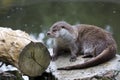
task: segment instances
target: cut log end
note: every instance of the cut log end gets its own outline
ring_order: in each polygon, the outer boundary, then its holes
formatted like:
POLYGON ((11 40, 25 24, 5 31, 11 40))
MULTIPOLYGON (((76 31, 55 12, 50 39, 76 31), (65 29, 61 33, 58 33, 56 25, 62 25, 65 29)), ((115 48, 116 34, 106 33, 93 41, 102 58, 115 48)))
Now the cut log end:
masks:
POLYGON ((46 69, 50 63, 50 56, 48 51, 46 47, 41 43, 38 42, 34 43, 36 42, 32 42, 28 44, 23 50, 20 54, 18 65, 19 65, 19 69, 22 70, 20 71, 27 75, 32 76, 37 76, 42 74, 40 73, 43 73, 46 69))

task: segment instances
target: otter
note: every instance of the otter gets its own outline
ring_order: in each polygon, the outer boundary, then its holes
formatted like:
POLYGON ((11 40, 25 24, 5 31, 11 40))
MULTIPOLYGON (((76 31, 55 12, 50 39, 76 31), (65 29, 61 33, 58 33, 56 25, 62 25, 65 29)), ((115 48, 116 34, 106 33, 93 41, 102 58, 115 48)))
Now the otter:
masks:
POLYGON ((55 45, 53 47, 53 54, 52 59, 53 61, 57 59, 57 58, 60 53, 60 51, 70 51, 71 55, 70 61, 75 61, 77 59, 77 55, 81 53, 85 54, 84 55, 83 57, 85 58, 90 56, 94 57, 89 60, 85 62, 80 64, 74 65, 58 68, 58 70, 67 70, 82 69, 95 66, 101 64, 110 60, 115 57, 117 49, 117 46, 115 41, 110 32, 106 31, 103 29, 99 27, 92 25, 85 24, 71 25, 68 23, 64 21, 59 21, 55 23, 54 23, 50 29, 47 33, 48 36, 52 38, 54 38, 54 43, 55 45))

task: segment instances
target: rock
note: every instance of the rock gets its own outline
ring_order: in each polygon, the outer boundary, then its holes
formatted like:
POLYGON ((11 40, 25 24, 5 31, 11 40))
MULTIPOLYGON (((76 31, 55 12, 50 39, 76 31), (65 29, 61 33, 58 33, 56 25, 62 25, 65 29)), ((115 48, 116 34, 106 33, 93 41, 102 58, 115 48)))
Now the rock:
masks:
POLYGON ((52 73, 58 80, 99 80, 97 79, 102 80, 120 80, 120 55, 115 55, 117 56, 113 59, 105 63, 101 64, 100 65, 88 68, 79 70, 71 70, 67 71, 63 70, 56 70, 57 68, 70 65, 78 64, 90 59, 86 58, 88 59, 83 59, 80 55, 77 59, 77 61, 73 62, 69 62, 69 60, 70 56, 66 55, 67 56, 63 55, 65 56, 59 56, 59 58, 54 62, 51 61, 50 66, 49 65, 48 71, 52 73))
POLYGON ((42 75, 34 77, 29 77, 29 80, 56 80, 54 76, 50 73, 46 72, 45 71, 42 75))
POLYGON ((17 71, 7 71, 0 73, 0 80, 24 80, 22 77, 21 73, 20 73, 17 71))

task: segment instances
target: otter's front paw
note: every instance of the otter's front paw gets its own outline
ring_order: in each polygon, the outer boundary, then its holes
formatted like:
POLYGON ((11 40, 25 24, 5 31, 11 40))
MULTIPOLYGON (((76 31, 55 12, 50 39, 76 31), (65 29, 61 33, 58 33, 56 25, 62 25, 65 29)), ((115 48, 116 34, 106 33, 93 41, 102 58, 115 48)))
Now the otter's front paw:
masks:
POLYGON ((70 62, 74 62, 78 59, 77 58, 72 56, 70 59, 70 62))

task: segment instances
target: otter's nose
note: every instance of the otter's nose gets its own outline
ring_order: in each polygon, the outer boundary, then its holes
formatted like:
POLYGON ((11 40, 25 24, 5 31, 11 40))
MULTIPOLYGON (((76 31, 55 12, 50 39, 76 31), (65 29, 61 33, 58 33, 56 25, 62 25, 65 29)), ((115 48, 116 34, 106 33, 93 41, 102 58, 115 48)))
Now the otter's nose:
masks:
POLYGON ((48 37, 50 34, 50 32, 47 32, 48 37))

